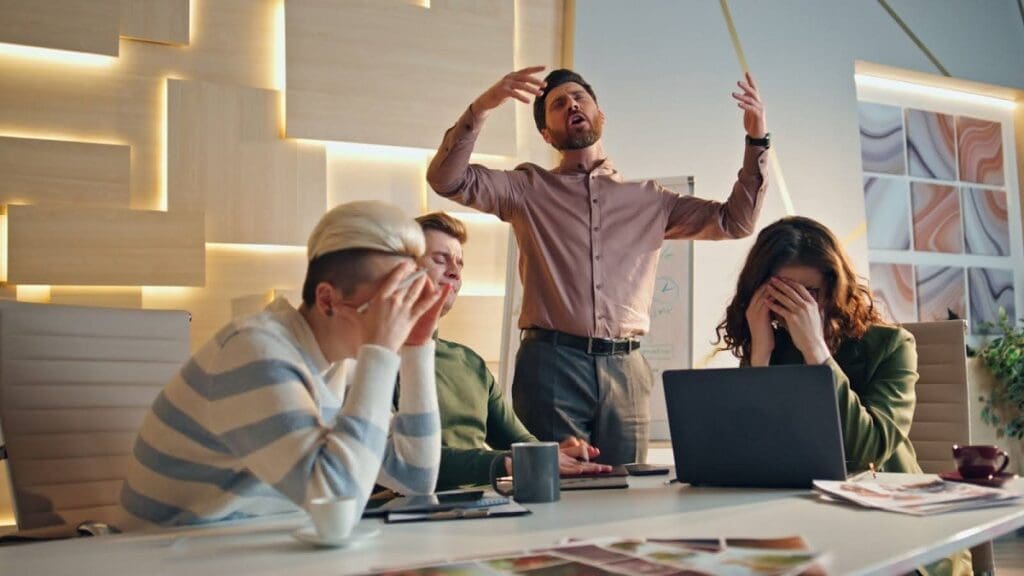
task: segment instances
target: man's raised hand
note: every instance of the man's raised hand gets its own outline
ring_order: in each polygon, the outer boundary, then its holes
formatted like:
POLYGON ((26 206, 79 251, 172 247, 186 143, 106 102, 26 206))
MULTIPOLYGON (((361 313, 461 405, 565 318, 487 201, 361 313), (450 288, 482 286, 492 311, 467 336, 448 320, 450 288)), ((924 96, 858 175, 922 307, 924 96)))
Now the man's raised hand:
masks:
POLYGON ((758 87, 749 72, 745 74, 745 79, 737 82, 737 86, 741 89, 741 93, 733 92, 732 96, 737 102, 738 107, 744 110, 744 127, 747 133, 751 138, 758 139, 764 138, 767 133, 765 110, 760 96, 758 87))
POLYGON ((471 105, 472 112, 479 118, 485 117, 488 113, 510 99, 514 98, 524 103, 530 103, 532 97, 541 95, 545 82, 537 75, 547 67, 543 66, 531 66, 507 74, 477 98, 471 105))

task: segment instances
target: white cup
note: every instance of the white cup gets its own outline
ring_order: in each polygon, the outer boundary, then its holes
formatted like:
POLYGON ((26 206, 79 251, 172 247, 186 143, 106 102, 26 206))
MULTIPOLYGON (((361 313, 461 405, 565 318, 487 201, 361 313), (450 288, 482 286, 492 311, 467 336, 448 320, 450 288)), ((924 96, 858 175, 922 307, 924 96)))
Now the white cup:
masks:
POLYGON ((356 499, 349 497, 319 497, 309 501, 308 512, 321 539, 328 541, 336 541, 341 540, 349 536, 358 520, 357 513, 358 508, 356 499))

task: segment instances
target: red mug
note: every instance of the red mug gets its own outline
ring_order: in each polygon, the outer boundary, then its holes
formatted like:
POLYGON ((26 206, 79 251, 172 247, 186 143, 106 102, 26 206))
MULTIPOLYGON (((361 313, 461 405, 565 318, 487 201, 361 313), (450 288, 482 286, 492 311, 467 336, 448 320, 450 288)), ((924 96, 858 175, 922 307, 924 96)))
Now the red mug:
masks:
POLYGON ((970 479, 989 478, 1002 473, 1009 463, 1009 455, 997 446, 991 445, 954 445, 952 448, 953 456, 956 462, 959 473, 964 478, 970 479), (996 465, 1001 457, 1002 465, 996 465))

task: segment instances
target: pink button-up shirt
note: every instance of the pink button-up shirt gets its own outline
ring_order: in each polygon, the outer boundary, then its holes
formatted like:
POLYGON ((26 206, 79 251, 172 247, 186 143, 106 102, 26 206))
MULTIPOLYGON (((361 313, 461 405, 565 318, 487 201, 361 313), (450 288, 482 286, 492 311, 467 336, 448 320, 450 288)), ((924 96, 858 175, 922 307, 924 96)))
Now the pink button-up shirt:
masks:
POLYGON ((481 125, 468 109, 447 133, 428 170, 427 179, 436 192, 459 203, 492 214, 511 224, 520 249, 519 269, 524 291, 519 327, 557 330, 581 336, 620 338, 644 335, 650 327, 649 315, 659 254, 664 239, 722 239, 743 237, 752 234, 766 188, 766 148, 746 147, 744 162, 729 198, 725 203, 675 194, 653 181, 625 182, 608 159, 589 172, 564 165, 551 171, 527 162, 510 171, 494 170, 468 162, 481 125))

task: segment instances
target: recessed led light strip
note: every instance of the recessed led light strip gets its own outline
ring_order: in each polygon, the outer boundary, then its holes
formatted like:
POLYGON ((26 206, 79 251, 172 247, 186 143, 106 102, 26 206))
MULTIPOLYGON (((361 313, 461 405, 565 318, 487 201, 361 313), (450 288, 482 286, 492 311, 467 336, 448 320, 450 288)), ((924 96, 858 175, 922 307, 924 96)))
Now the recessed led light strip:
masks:
POLYGON ((872 76, 864 74, 855 74, 855 81, 858 87, 897 91, 906 94, 934 97, 996 108, 1004 110, 1013 110, 1018 103, 1013 100, 942 87, 926 85, 902 80, 872 76))
POLYGON ((61 64, 80 65, 107 67, 115 65, 119 61, 116 57, 98 54, 38 47, 4 43, 0 43, 0 56, 6 56, 38 60, 61 64))

